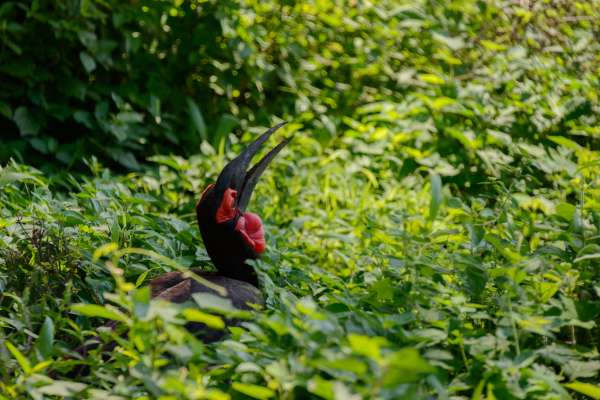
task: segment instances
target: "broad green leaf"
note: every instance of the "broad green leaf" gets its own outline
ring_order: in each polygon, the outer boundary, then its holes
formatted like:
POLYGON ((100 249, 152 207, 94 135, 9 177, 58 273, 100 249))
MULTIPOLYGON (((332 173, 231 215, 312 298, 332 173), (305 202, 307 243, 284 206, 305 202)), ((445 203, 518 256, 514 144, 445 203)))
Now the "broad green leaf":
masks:
POLYGON ((356 358, 346 357, 333 360, 324 360, 320 359, 315 363, 317 367, 322 368, 329 368, 339 370, 352 372, 360 376, 366 373, 368 369, 367 365, 362 361, 356 358))
POLYGON ((394 387, 400 384, 416 381, 421 375, 427 374, 435 372, 435 368, 430 365, 426 360, 421 357, 416 349, 410 348, 404 348, 391 355, 386 361, 387 367, 383 379, 384 386, 389 387, 394 387))
POLYGON ((366 356, 372 359, 377 361, 381 360, 381 346, 387 342, 384 338, 378 337, 371 337, 363 335, 355 334, 349 334, 347 338, 351 348, 354 353, 366 356))
POLYGON ((431 74, 419 74, 419 79, 424 82, 436 85, 443 85, 446 81, 441 77, 437 75, 431 74))
POLYGON ((560 202, 562 203, 557 204, 555 208, 555 214, 567 221, 572 221, 575 214, 577 210, 576 207, 568 203, 560 202))
POLYGON ((92 56, 86 52, 85 53, 84 51, 79 54, 81 62, 87 72, 89 73, 93 72, 96 68, 96 63, 92 56))
POLYGON ((572 150, 577 151, 581 150, 582 148, 578 143, 572 140, 562 136, 548 136, 548 139, 564 147, 572 150))
POLYGON ((5 345, 9 351, 18 363, 21 368, 25 374, 31 374, 31 365, 28 359, 20 352, 18 348, 14 346, 11 342, 5 340, 5 345))
POLYGON ((22 106, 16 109, 14 114, 13 119, 18 128, 20 132, 21 136, 37 135, 41 127, 39 123, 32 113, 25 107, 22 106))
POLYGON ((275 396, 275 392, 270 389, 265 387, 247 383, 233 382, 232 384, 232 388, 237 391, 250 397, 255 399, 264 400, 269 399, 275 396))
POLYGON ((589 383, 575 381, 568 383, 564 384, 565 387, 572 390, 587 396, 593 399, 598 400, 600 399, 600 387, 589 383))
POLYGON ((189 321, 202 323, 213 329, 224 329, 225 325, 223 319, 218 316, 213 315, 209 314, 197 309, 189 308, 182 311, 182 315, 189 321))
POLYGON ((141 286, 146 280, 147 277, 151 270, 149 269, 140 274, 136 280, 135 285, 136 288, 141 286))
POLYGON ((224 146, 227 135, 239 124, 239 120, 235 117, 228 114, 223 114, 220 119, 214 136, 211 141, 212 145, 216 148, 221 150, 224 146))
POLYGON ((499 51, 503 51, 507 49, 505 45, 497 43, 484 39, 479 42, 486 48, 486 49, 499 52, 499 51))
POLYGON ((224 313, 238 311, 233 305, 230 299, 218 296, 210 293, 204 292, 199 292, 192 295, 194 300, 200 307, 224 313))
POLYGON ((71 309, 75 312, 90 317, 94 317, 107 319, 125 322, 129 321, 128 317, 120 311, 115 308, 111 306, 104 306, 92 304, 72 304, 71 309))
POLYGON ((42 356, 47 359, 51 357, 53 352, 54 338, 54 325, 53 321, 50 317, 46 316, 38 337, 37 341, 36 346, 42 356))
POLYGON ((308 381, 307 387, 310 392, 325 399, 334 399, 334 391, 333 384, 331 381, 324 379, 317 375, 308 381))
POLYGON ((190 115, 194 127, 196 131, 199 135, 202 141, 208 140, 207 127, 204 118, 200 109, 197 105, 191 98, 187 98, 186 100, 188 107, 188 111, 190 115))

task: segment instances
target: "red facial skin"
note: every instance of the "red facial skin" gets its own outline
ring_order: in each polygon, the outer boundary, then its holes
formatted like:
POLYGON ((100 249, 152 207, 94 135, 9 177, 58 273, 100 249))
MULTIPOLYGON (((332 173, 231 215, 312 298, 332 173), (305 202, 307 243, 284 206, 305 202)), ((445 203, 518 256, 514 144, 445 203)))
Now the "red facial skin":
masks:
POLYGON ((217 223, 222 223, 230 220, 234 218, 236 214, 237 210, 234 208, 235 200, 237 196, 237 191, 227 188, 224 194, 220 205, 217 211, 216 215, 216 219, 217 223))
MULTIPOLYGON (((244 241, 253 249, 255 253, 259 254, 264 252, 266 248, 266 244, 262 222, 259 216, 253 213, 247 212, 242 213, 235 206, 235 200, 237 196, 237 191, 230 188, 226 189, 219 207, 216 213, 216 223, 223 223, 231 220, 239 215, 238 220, 234 229, 239 233, 244 241)), ((210 185, 204 190, 202 197, 210 188, 214 185, 210 185)))

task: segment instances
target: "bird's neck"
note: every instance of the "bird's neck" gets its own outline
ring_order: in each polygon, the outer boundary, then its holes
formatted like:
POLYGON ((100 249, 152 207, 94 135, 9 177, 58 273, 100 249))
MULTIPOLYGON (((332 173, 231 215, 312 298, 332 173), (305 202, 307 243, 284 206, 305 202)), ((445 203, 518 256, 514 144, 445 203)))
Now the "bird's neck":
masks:
POLYGON ((231 265, 226 268, 218 268, 219 274, 225 277, 241 281, 246 282, 258 288, 258 278, 256 273, 253 267, 244 263, 240 265, 231 266, 231 265))

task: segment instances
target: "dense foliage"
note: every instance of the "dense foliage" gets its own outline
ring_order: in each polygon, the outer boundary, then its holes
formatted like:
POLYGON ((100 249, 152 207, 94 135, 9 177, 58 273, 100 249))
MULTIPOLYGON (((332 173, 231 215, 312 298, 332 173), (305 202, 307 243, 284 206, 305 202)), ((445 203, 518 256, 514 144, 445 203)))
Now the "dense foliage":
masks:
POLYGON ((59 1, 8 1, 0 5, 0 127, 2 135, 0 181, 0 398, 174 398, 477 399, 600 398, 600 79, 598 1, 423 1, 418 2, 120 1, 59 1), (211 267, 194 222, 193 207, 199 193, 244 143, 280 118, 293 121, 281 135, 294 135, 294 140, 266 173, 250 206, 266 222, 268 252, 256 265, 267 301, 265 309, 239 316, 248 320, 221 342, 205 346, 182 328, 187 321, 199 321, 218 328, 232 311, 228 305, 209 296, 183 306, 150 301, 146 282, 161 272, 193 266, 211 267), (107 357, 97 350, 81 361, 73 350, 99 331, 105 341, 119 344, 107 357), (117 331, 100 328, 107 320, 120 321, 117 331), (73 377, 73 367, 86 365, 89 373, 73 377), (78 176, 57 172, 75 166, 78 176))

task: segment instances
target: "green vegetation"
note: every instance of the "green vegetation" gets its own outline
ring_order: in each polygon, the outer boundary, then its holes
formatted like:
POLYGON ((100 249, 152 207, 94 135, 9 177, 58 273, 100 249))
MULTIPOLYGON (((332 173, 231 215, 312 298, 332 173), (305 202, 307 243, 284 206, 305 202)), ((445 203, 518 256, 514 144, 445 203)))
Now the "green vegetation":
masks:
POLYGON ((148 1, 8 1, 0 5, 0 337, 0 398, 190 399, 305 398, 344 399, 600 399, 600 33, 598 1, 434 1, 402 2, 148 1), (260 181, 249 209, 262 215, 269 249, 256 265, 267 301, 266 308, 239 316, 247 321, 221 342, 205 345, 183 329, 186 321, 201 321, 218 328, 231 309, 209 298, 192 308, 150 301, 147 283, 155 275, 178 268, 211 267, 197 230, 193 209, 200 192, 246 142, 280 119, 292 121, 277 137, 295 136, 260 181), (75 349, 99 331, 104 342, 118 341, 109 356, 93 350, 83 361, 75 358, 75 349), (70 371, 84 364, 90 373, 76 378, 70 371), (101 327, 108 320, 120 321, 116 332, 101 327))

